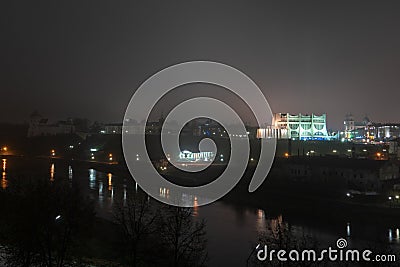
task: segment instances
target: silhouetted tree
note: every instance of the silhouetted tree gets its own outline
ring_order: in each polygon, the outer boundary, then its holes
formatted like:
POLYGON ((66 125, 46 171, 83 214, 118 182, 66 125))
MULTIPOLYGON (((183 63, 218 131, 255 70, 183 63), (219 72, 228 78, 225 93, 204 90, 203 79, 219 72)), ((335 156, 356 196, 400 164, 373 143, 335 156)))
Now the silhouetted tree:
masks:
POLYGON ((128 199, 126 204, 118 203, 114 206, 114 218, 116 223, 120 226, 127 244, 132 266, 137 266, 138 264, 140 251, 144 249, 143 243, 148 240, 150 236, 156 229, 156 224, 157 214, 147 200, 147 196, 143 195, 141 196, 135 195, 128 199))
POLYGON ((4 227, 2 229, 8 247, 6 261, 8 266, 38 266, 57 267, 64 266, 69 259, 69 250, 72 244, 77 244, 81 235, 89 230, 93 221, 94 214, 92 205, 86 201, 76 189, 69 186, 62 180, 52 182, 42 179, 37 178, 33 179, 20 179, 11 186, 3 197, 7 200, 3 206, 3 211, 6 215, 2 221, 4 227))
POLYGON ((179 267, 180 266, 205 266, 208 257, 206 253, 206 245, 207 241, 205 237, 206 233, 206 225, 204 220, 200 221, 194 221, 192 210, 191 208, 169 207, 163 216, 161 222, 161 241, 167 253, 172 256, 168 260, 169 266, 179 267))

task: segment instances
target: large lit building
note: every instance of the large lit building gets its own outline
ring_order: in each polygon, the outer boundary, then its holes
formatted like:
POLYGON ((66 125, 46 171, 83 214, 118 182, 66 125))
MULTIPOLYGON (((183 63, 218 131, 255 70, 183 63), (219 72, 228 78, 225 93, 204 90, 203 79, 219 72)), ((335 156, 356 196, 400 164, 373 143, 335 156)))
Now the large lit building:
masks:
POLYGON ((309 115, 300 114, 294 115, 287 113, 276 113, 273 118, 273 122, 271 126, 268 126, 264 128, 258 129, 257 134, 257 138, 273 138, 282 139, 305 140, 325 140, 329 139, 326 127, 326 114, 318 115, 313 114, 309 115))

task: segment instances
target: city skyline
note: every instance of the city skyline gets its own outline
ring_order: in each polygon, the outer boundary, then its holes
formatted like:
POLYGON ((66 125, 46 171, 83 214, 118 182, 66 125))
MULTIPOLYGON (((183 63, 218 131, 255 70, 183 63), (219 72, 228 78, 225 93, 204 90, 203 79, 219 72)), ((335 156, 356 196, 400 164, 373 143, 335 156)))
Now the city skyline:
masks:
POLYGON ((1 27, 4 39, 0 44, 0 86, 3 100, 0 109, 0 121, 13 122, 23 122, 33 110, 39 110, 51 119, 70 117, 84 117, 92 120, 121 121, 130 97, 142 82, 159 70, 176 63, 194 60, 210 60, 225 63, 241 70, 253 79, 263 91, 274 112, 328 114, 328 128, 338 128, 342 125, 345 114, 350 113, 362 117, 367 114, 373 121, 398 122, 398 106, 400 77, 398 71, 400 37, 396 33, 400 25, 398 13, 400 3, 388 2, 379 4, 354 1, 350 3, 333 5, 314 1, 246 4, 242 3, 163 3, 155 5, 140 3, 124 4, 100 2, 84 4, 77 8, 65 3, 56 4, 50 1, 42 3, 6 3, 3 10, 1 27))

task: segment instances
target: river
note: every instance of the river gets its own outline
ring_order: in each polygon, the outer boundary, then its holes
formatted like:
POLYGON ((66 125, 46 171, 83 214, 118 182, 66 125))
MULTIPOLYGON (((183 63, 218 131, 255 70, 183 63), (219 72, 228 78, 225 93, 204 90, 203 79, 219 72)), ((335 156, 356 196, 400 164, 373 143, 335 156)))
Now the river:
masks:
MULTIPOLYGON (((398 249, 400 242, 400 223, 375 220, 347 221, 345 218, 341 219, 339 214, 334 222, 326 221, 316 213, 312 216, 290 215, 263 210, 254 206, 238 205, 223 200, 201 207, 194 207, 194 213, 195 219, 205 219, 207 226, 208 249, 210 266, 246 266, 246 261, 258 243, 258 237, 270 227, 283 222, 291 225, 294 232, 299 236, 308 235, 313 237, 323 246, 333 246, 338 238, 346 238, 351 247, 362 247, 386 244, 398 249)), ((15 158, 2 158, 2 177, 1 186, 4 190, 7 185, 9 177, 35 173, 48 176, 48 179, 56 179, 60 177, 65 177, 78 183, 80 188, 84 194, 89 196, 94 201, 97 215, 107 219, 112 217, 112 206, 115 201, 125 201, 129 195, 141 189, 129 175, 123 176, 117 176, 111 173, 101 172, 94 169, 75 168, 63 161, 39 160, 31 160, 15 158)), ((166 193, 160 191, 161 195, 166 193)))

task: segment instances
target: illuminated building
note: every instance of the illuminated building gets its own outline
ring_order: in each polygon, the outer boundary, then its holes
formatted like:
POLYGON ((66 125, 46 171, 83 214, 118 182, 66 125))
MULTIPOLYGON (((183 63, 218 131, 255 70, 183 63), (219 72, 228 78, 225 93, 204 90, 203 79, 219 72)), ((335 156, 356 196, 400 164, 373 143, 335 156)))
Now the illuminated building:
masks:
POLYGON ((179 161, 193 161, 191 162, 200 161, 213 161, 215 156, 213 152, 201 152, 193 153, 187 150, 183 150, 185 151, 180 152, 179 157, 179 161))
POLYGON ((271 126, 269 126, 257 130, 257 138, 273 138, 282 139, 305 140, 325 140, 329 139, 326 127, 326 114, 318 115, 313 114, 309 115, 300 114, 294 115, 287 113, 276 113, 273 118, 273 122, 271 126))
POLYGON ((344 134, 344 138, 349 141, 355 141, 359 140, 363 142, 382 141, 386 141, 395 139, 400 137, 400 124, 392 123, 374 123, 370 121, 368 117, 366 117, 360 122, 355 122, 352 115, 346 115, 344 122, 345 130, 344 134))

